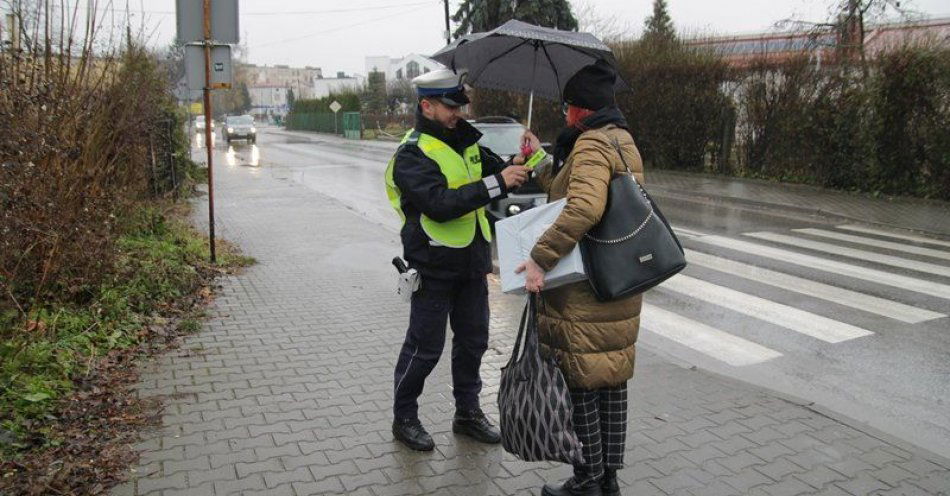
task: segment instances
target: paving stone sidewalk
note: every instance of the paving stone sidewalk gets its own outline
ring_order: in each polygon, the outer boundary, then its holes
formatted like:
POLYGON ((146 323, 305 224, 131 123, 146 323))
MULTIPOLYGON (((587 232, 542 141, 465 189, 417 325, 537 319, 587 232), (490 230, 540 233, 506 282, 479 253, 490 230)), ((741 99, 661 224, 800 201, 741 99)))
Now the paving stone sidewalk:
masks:
MULTIPOLYGON (((388 261, 400 250, 395 233, 298 184, 274 178, 267 168, 220 167, 216 170, 219 235, 239 244, 260 262, 242 275, 225 279, 202 332, 188 339, 183 347, 146 368, 139 394, 167 398, 164 428, 139 444, 143 456, 132 481, 114 490, 113 495, 210 495, 251 494, 298 495, 539 494, 542 483, 569 477, 569 467, 518 461, 498 447, 485 447, 451 434, 452 403, 448 353, 433 373, 421 402, 421 417, 438 444, 432 453, 412 453, 390 439, 393 366, 405 332, 409 308, 391 292, 395 274, 388 261)), ((950 478, 947 461, 748 385, 665 361, 641 348, 632 384, 627 466, 619 474, 625 495, 924 495, 947 494, 950 478)), ((493 283, 490 349, 483 363, 483 406, 495 418, 499 371, 512 346, 522 299, 501 294, 493 283)), ((195 214, 199 223, 207 217, 200 211, 195 214)))

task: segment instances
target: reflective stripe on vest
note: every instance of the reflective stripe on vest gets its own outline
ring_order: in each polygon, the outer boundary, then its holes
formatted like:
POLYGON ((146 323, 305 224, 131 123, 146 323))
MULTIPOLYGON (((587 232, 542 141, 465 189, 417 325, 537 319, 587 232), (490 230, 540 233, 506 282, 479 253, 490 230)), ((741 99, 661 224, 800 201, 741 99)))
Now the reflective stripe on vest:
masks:
MULTIPOLYGON (((482 180, 482 174, 480 150, 477 144, 473 144, 464 151, 464 158, 449 146, 434 137, 411 130, 403 138, 401 145, 414 144, 420 148, 427 157, 437 163, 450 189, 456 189, 467 184, 482 180)), ((474 239, 477 223, 485 240, 491 241, 491 229, 483 206, 460 217, 444 222, 437 222, 421 213, 420 220, 423 229, 430 239, 441 245, 454 248, 463 248, 469 246, 474 239)), ((404 224, 406 220, 405 215, 401 208, 401 193, 394 182, 393 173, 395 158, 395 153, 387 167, 385 179, 387 193, 390 203, 400 216, 404 224)))

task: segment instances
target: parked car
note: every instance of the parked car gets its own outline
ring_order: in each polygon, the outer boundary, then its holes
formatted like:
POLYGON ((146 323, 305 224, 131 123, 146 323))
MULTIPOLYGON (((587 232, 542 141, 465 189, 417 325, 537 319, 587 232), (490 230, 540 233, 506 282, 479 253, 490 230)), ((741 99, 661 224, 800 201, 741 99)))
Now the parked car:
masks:
MULTIPOLYGON (((498 116, 487 116, 470 121, 483 135, 479 142, 480 145, 487 147, 507 161, 511 157, 520 153, 520 140, 526 128, 514 118, 498 116)), ((545 204, 548 197, 532 178, 531 179, 520 187, 509 192, 506 198, 493 200, 486 208, 492 222, 512 216, 534 207, 545 204)))
POLYGON ((224 139, 228 143, 236 139, 243 139, 250 143, 256 143, 256 129, 253 117, 249 115, 243 115, 239 116, 230 116, 226 118, 224 129, 222 131, 224 139))

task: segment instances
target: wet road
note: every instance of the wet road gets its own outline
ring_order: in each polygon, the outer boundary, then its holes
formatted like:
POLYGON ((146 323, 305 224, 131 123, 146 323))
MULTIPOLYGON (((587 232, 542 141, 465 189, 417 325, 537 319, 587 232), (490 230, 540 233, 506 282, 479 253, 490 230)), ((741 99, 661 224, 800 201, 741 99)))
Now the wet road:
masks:
MULTIPOLYGON (((950 456, 950 278, 950 242, 902 237, 904 233, 802 217, 791 213, 711 204, 679 196, 656 199, 680 234, 690 265, 685 272, 647 294, 640 344, 684 365, 692 365, 764 386, 828 408, 940 454, 950 456)), ((398 232, 399 221, 387 203, 381 176, 396 144, 348 141, 325 135, 294 133, 263 127, 256 147, 236 143, 229 152, 219 141, 217 166, 246 167, 251 174, 267 174, 305 186, 342 203, 390 232, 398 232)), ((228 200, 218 196, 223 209, 228 200)))

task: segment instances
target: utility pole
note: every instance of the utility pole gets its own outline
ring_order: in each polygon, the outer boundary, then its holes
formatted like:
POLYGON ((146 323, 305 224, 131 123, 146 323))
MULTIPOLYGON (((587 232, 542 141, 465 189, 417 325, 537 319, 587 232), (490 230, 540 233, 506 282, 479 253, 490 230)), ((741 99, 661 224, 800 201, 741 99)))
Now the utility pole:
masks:
POLYGON ((445 25, 446 43, 451 45, 451 36, 449 10, 449 0, 444 0, 444 9, 445 25))
POLYGON ((205 122, 205 138, 207 154, 208 185, 209 203, 209 237, 210 259, 212 264, 216 263, 215 229, 214 210, 213 167, 213 141, 211 98, 211 61, 212 45, 211 0, 203 0, 204 24, 205 83, 203 90, 203 95, 205 122))

